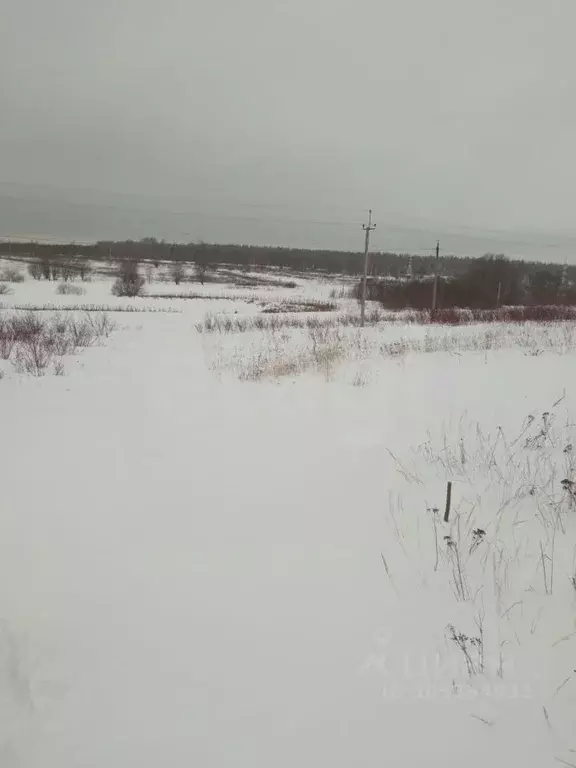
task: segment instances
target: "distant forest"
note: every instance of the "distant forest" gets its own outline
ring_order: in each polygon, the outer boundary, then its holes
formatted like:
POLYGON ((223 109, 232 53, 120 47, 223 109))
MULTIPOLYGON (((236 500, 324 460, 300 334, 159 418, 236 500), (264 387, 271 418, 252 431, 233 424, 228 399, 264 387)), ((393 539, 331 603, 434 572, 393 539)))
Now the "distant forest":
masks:
MULTIPOLYGON (((274 268, 299 272, 318 272, 342 274, 352 276, 361 274, 363 267, 363 253, 328 250, 316 250, 279 247, 201 243, 175 244, 149 237, 137 241, 101 241, 91 245, 71 244, 50 244, 30 242, 0 242, 0 255, 18 257, 28 260, 60 260, 83 259, 115 263, 129 260, 158 264, 164 261, 174 261, 191 263, 205 269, 221 264, 233 265, 248 270, 274 268)), ((433 275, 436 266, 434 255, 419 255, 373 252, 370 256, 370 274, 375 277, 405 277, 410 271, 415 278, 433 275)), ((477 259, 452 255, 440 256, 440 272, 446 277, 456 277, 466 274, 477 259)), ((539 262, 514 262, 522 265, 522 273, 529 276, 544 270, 558 276, 565 269, 564 277, 572 282, 576 282, 576 264, 565 268, 560 264, 546 264, 539 262)))

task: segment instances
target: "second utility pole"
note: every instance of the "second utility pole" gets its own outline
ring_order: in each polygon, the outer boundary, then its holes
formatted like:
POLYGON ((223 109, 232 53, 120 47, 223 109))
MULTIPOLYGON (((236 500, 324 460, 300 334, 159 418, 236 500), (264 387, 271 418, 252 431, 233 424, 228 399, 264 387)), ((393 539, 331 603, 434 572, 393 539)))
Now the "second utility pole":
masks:
POLYGON ((365 320, 365 309, 367 286, 368 264, 368 257, 370 232, 376 228, 376 225, 372 225, 372 211, 370 208, 369 213, 369 220, 368 225, 362 225, 365 232, 365 242, 364 261, 363 276, 361 288, 361 307, 360 326, 364 328, 365 320))
POLYGON ((439 279, 439 263, 440 243, 438 239, 436 247, 436 251, 435 270, 433 288, 432 309, 433 313, 437 308, 438 289, 439 279))

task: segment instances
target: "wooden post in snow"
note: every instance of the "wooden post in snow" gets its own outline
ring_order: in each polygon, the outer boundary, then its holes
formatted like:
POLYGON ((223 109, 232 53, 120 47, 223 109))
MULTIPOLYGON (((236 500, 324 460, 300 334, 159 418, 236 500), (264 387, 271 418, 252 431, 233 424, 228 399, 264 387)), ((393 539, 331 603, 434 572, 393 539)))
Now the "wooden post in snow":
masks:
POLYGON ((450 513, 451 506, 451 502, 452 482, 448 480, 447 486, 446 503, 444 517, 444 522, 448 522, 450 513))

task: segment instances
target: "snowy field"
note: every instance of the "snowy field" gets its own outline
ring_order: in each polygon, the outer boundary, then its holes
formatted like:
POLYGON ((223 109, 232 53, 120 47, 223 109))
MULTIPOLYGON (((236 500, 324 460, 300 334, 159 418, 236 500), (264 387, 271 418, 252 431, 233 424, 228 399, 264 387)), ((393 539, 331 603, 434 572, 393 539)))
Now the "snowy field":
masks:
POLYGON ((51 356, 41 376, 27 370, 17 344, 0 362, 0 766, 34 768, 232 768, 390 766, 576 766, 576 458, 576 331, 574 324, 421 327, 383 319, 362 330, 345 318, 358 313, 356 302, 340 297, 341 282, 296 280, 296 287, 150 282, 148 294, 200 293, 207 298, 115 298, 108 278, 86 282, 83 295, 59 295, 55 283, 28 279, 0 297, 0 320, 11 323, 33 307, 50 328, 77 334, 93 316, 89 341, 51 356), (328 312, 268 312, 285 301, 336 302, 328 312), (447 482, 453 483, 449 520, 444 522, 447 482), (110 325, 97 325, 103 307, 110 325))

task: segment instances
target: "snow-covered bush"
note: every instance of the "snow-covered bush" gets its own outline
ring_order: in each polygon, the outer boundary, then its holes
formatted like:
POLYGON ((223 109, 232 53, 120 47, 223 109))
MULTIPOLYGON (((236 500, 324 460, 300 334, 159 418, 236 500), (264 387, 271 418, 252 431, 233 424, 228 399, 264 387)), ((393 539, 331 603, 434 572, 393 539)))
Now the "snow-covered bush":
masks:
POLYGON ((56 291, 58 295, 73 295, 78 296, 83 295, 86 293, 85 289, 81 286, 74 285, 73 283, 67 282, 62 282, 58 284, 56 291))

